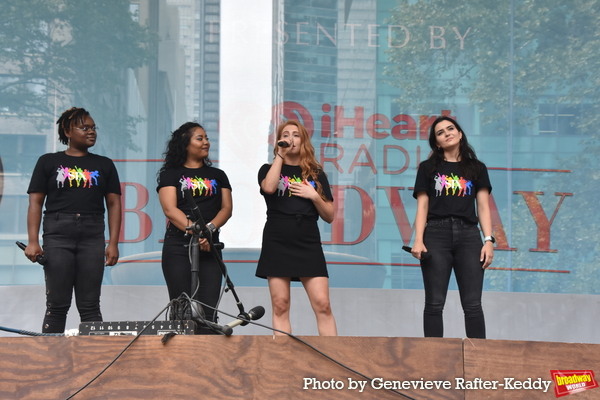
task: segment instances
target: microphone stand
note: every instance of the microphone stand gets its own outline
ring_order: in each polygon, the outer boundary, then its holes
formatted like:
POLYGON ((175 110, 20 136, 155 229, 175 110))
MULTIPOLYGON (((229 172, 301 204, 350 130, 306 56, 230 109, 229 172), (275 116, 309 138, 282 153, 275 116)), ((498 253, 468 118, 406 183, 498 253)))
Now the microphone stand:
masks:
POLYGON ((209 244, 211 253, 217 262, 225 279, 228 288, 234 297, 237 306, 241 316, 249 318, 248 314, 244 311, 244 307, 236 293, 232 282, 228 275, 226 266, 222 260, 212 239, 212 234, 210 230, 207 226, 200 212, 196 203, 193 198, 193 193, 188 189, 184 189, 184 195, 190 207, 193 215, 187 217, 194 222, 191 226, 185 228, 192 231, 191 258, 191 293, 194 294, 198 286, 199 280, 199 269, 200 265, 199 258, 200 254, 199 243, 199 239, 203 237, 206 238, 209 244))

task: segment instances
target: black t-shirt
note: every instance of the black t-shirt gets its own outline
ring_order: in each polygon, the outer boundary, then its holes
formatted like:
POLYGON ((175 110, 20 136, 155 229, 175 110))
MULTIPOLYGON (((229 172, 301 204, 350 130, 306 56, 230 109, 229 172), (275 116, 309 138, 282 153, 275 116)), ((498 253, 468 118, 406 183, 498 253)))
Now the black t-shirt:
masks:
POLYGON ((478 221, 475 209, 475 201, 477 192, 483 188, 487 188, 491 194, 492 188, 486 166, 480 162, 480 171, 476 180, 470 180, 462 178, 458 162, 442 161, 437 170, 430 176, 434 161, 429 159, 420 164, 417 174, 413 195, 416 199, 418 192, 425 191, 429 198, 429 208, 427 220, 452 216, 461 217, 477 225, 478 221))
POLYGON ((118 174, 114 164, 109 158, 89 153, 82 157, 69 156, 64 151, 42 155, 35 166, 27 193, 45 193, 47 197, 45 201, 45 213, 64 212, 64 213, 103 214, 105 210, 104 201, 106 194, 110 193, 121 194, 121 189, 118 174))
POLYGON ((231 190, 231 185, 224 171, 217 168, 205 166, 192 169, 183 167, 166 170, 160 173, 157 193, 161 187, 173 186, 177 188, 177 207, 187 215, 191 215, 191 208, 186 199, 184 193, 185 188, 190 190, 205 222, 210 222, 218 213, 221 209, 222 205, 222 189, 227 189, 231 190))
MULTIPOLYGON (((260 193, 264 196, 267 207, 267 215, 285 214, 290 215, 300 215, 318 218, 319 214, 314 204, 311 200, 291 195, 291 193, 288 188, 290 182, 295 181, 302 182, 302 171, 300 166, 292 166, 283 164, 282 168, 278 188, 272 195, 265 193, 261 188, 260 193)), ((322 172, 317 177, 322 187, 323 194, 328 200, 333 200, 333 198, 328 180, 326 174, 322 172)), ((258 176, 258 180, 259 186, 265 178, 271 167, 271 164, 264 164, 259 171, 258 176)), ((316 189, 316 184, 313 180, 308 182, 316 189)))

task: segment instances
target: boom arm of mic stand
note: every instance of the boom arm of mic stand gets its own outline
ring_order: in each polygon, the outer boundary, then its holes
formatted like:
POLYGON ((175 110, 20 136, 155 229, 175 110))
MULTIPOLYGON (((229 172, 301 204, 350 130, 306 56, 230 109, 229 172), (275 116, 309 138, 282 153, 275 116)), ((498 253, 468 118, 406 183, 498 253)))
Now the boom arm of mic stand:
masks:
POLYGON ((217 262, 225 279, 228 288, 232 293, 233 295, 240 313, 245 315, 244 307, 235 291, 233 283, 230 279, 225 265, 220 257, 212 239, 212 234, 206 224, 195 201, 194 201, 192 192, 188 189, 182 190, 188 203, 191 208, 192 216, 195 220, 192 224, 192 231, 200 237, 205 237, 209 244, 211 253, 217 262))

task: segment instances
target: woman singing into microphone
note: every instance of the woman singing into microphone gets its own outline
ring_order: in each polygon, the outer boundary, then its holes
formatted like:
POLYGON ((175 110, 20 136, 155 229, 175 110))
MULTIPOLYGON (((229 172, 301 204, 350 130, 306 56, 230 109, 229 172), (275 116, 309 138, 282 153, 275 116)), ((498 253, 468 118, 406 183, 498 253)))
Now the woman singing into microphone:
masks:
MULTIPOLYGON (((336 336, 337 330, 335 320, 330 307, 328 275, 317 222, 319 217, 330 224, 334 218, 333 199, 327 177, 316 160, 313 147, 305 127, 297 121, 289 120, 278 127, 273 163, 262 165, 258 175, 258 181, 267 205, 267 221, 264 227, 262 249, 256 273, 258 277, 268 279, 273 311, 273 325, 276 329, 290 333, 291 327, 289 315, 290 307, 290 281, 301 281, 307 293, 317 321, 319 335, 336 336)), ((283 335, 276 331, 274 335, 283 335)))

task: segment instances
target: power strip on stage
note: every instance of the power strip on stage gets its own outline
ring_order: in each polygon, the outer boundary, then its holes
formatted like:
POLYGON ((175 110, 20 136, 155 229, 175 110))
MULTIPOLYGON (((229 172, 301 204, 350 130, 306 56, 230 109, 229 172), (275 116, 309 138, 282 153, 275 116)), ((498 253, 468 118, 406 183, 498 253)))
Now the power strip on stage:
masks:
POLYGON ((125 321, 111 322, 107 321, 97 322, 82 322, 79 326, 79 336, 86 336, 102 335, 111 336, 119 336, 126 335, 137 336, 146 325, 150 324, 141 335, 163 335, 171 332, 183 335, 195 335, 196 324, 190 320, 177 320, 175 321, 125 321))

